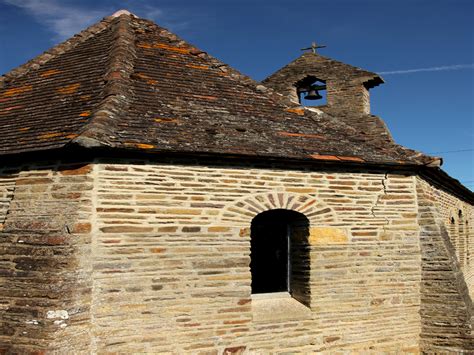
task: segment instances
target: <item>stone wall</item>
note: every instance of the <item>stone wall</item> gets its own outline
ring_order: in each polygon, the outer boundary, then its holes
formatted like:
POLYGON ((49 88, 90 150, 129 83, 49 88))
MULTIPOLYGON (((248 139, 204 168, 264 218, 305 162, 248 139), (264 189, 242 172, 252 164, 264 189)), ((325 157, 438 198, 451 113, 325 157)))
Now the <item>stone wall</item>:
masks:
MULTIPOLYGON (((368 351, 419 352, 420 341, 426 349, 467 349, 469 344, 465 336, 453 347, 428 347, 430 337, 427 331, 432 309, 421 304, 438 297, 438 293, 429 294, 426 261, 438 262, 440 244, 429 241, 430 214, 420 216, 432 202, 428 197, 426 205, 418 195, 429 196, 431 190, 414 176, 376 172, 311 171, 303 167, 255 166, 248 168, 230 164, 201 165, 187 161, 153 162, 142 160, 101 160, 93 163, 27 165, 1 172, 0 193, 9 204, 0 236, 2 249, 1 316, 0 349, 20 352, 50 350, 61 352, 124 352, 225 353, 283 351, 368 351), (257 300, 251 296, 250 253, 250 223, 261 212, 272 209, 290 209, 304 214, 310 222, 307 249, 309 274, 297 282, 307 282, 304 296, 305 306, 293 299, 278 301, 284 312, 274 311, 272 299, 257 300)), ((465 299, 459 296, 448 310, 465 331, 467 309, 465 299)), ((436 318, 432 322, 451 322, 452 317, 436 318)), ((459 285, 461 273, 453 274, 459 285)), ((451 295, 450 282, 444 285, 451 295)))
POLYGON ((95 352, 126 352, 135 351, 176 352, 251 351, 303 351, 368 350, 417 351, 420 329, 420 254, 416 216, 417 208, 414 197, 415 181, 413 177, 380 173, 323 173, 295 170, 253 168, 246 169, 235 166, 196 166, 118 162, 97 164, 93 173, 97 184, 94 196, 95 219, 93 249, 92 330, 95 352), (290 209, 303 213, 310 221, 310 242, 311 270, 309 284, 311 299, 309 312, 293 317, 278 319, 263 316, 250 295, 250 224, 254 216, 263 211, 278 208, 290 209))
POLYGON ((5 168, 0 170, 0 232, 3 228, 4 224, 10 205, 13 195, 14 188, 15 184, 15 180, 17 177, 17 169, 12 169, 5 168))
POLYGON ((91 167, 83 164, 63 164, 55 162, 40 165, 26 164, 21 166, 4 168, 0 173, 0 220, 0 284, 0 352, 17 353, 40 353, 44 350, 59 350, 64 353, 71 352, 75 349, 88 349, 90 338, 89 334, 90 272, 86 259, 90 253, 89 249, 91 180, 88 176, 91 167))
POLYGON ((346 111, 353 115, 356 114, 370 114, 370 96, 369 91, 365 86, 362 81, 342 81, 338 80, 330 81, 327 82, 327 106, 330 111, 338 112, 343 111, 342 112, 346 111))
POLYGON ((459 266, 463 273, 472 299, 474 295, 474 231, 473 227, 474 223, 474 211, 473 206, 446 192, 440 189, 430 185, 425 182, 423 185, 423 190, 425 194, 435 205, 444 227, 448 234, 452 245, 455 251, 459 266))
POLYGON ((457 257, 459 250, 455 248, 452 237, 448 232, 450 224, 450 211, 454 208, 457 214, 460 207, 466 215, 472 216, 472 207, 457 198, 438 189, 421 179, 418 179, 419 222, 421 229, 420 237, 422 256, 421 314, 422 320, 421 349, 426 352, 461 352, 474 350, 474 334, 472 333, 474 310, 468 287, 460 261, 457 257))

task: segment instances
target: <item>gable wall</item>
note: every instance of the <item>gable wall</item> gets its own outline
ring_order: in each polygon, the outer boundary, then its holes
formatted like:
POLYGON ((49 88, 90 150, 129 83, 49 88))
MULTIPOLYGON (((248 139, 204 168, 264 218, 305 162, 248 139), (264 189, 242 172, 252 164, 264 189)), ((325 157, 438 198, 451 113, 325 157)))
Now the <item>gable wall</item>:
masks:
POLYGON ((134 351, 175 352, 260 351, 278 350, 285 351, 384 350, 417 351, 420 331, 420 253, 413 177, 380 173, 312 173, 297 169, 292 171, 219 165, 213 167, 134 162, 104 162, 95 165, 93 174, 97 183, 94 192, 95 220, 93 245, 92 332, 94 349, 99 352, 127 352, 134 351), (311 310, 307 316, 288 320, 261 321, 251 299, 250 278, 250 221, 259 212, 273 208, 289 208, 304 213, 310 221, 311 310))

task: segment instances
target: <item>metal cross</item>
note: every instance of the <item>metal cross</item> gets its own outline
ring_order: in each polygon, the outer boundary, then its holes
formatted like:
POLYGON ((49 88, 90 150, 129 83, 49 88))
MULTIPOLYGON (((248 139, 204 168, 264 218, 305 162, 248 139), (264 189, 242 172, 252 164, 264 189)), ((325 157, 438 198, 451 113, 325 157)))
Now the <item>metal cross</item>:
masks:
POLYGON ((324 48, 327 46, 323 45, 317 45, 316 42, 312 42, 312 43, 311 47, 305 48, 300 49, 303 50, 310 50, 315 54, 316 54, 316 50, 319 48, 324 48))

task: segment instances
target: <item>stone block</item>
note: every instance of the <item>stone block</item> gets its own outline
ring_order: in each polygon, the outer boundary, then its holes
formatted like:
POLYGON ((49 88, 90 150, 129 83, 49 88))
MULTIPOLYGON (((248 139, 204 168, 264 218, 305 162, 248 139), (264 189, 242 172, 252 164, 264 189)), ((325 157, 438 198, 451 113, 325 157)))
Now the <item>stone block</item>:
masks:
POLYGON ((349 240, 347 231, 339 228, 325 227, 311 227, 310 232, 309 241, 310 245, 318 245, 341 244, 346 244, 349 240))

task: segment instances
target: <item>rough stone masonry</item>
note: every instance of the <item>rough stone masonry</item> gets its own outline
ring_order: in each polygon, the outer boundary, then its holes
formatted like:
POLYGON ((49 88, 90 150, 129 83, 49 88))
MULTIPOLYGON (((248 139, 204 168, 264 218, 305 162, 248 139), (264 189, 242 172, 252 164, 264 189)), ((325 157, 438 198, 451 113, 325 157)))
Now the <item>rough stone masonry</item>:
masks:
POLYGON ((370 114, 368 90, 384 81, 376 74, 308 52, 259 84, 153 23, 122 11, 99 22, 71 39, 1 77, 0 92, 0 353, 133 353, 247 354, 264 353, 474 353, 472 297, 474 293, 473 193, 440 169, 441 160, 397 145, 382 120, 370 114), (289 292, 252 293, 252 221, 264 212, 292 211, 306 219, 308 225, 289 236, 289 292), (329 102, 325 107, 304 107, 297 101, 298 83, 315 79, 326 82, 329 102))

